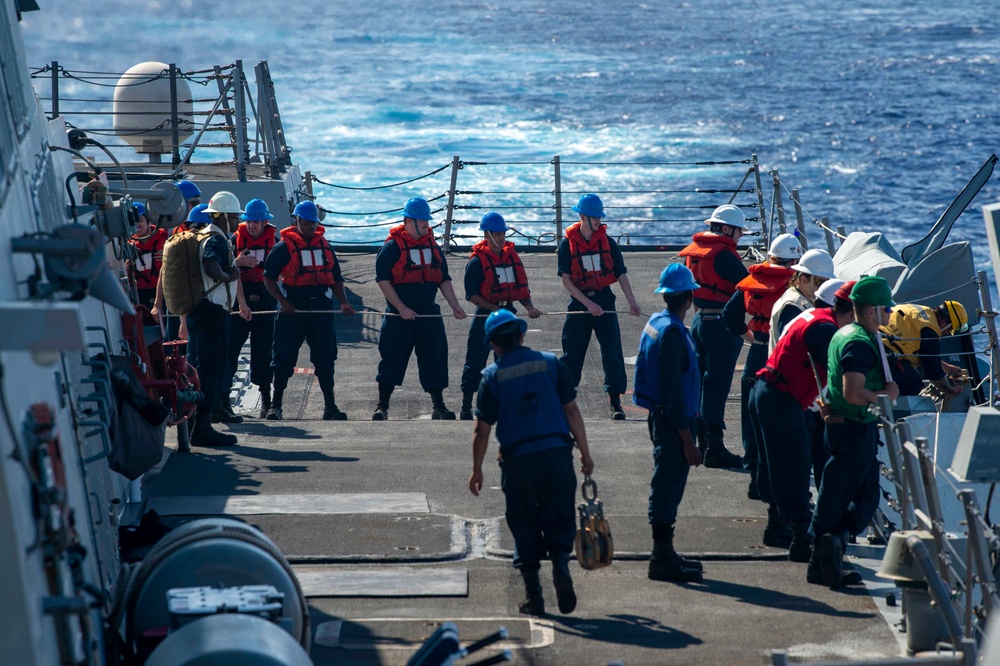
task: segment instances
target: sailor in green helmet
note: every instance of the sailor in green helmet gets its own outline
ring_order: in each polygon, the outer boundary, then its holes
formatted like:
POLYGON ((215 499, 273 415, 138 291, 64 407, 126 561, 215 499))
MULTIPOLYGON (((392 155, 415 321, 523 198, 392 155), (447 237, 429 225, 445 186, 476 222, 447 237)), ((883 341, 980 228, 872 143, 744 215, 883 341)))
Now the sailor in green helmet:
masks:
POLYGON ((890 286, 883 277, 865 276, 858 280, 851 292, 856 321, 841 328, 833 335, 828 354, 828 406, 825 410, 826 424, 826 446, 831 456, 825 466, 810 530, 815 545, 807 570, 807 582, 827 585, 832 588, 861 581, 857 572, 842 569, 844 549, 851 536, 862 532, 873 517, 879 502, 879 469, 876 457, 878 442, 878 417, 870 408, 882 393, 894 401, 899 395, 899 389, 891 379, 878 333, 879 327, 887 323, 893 302, 890 286))

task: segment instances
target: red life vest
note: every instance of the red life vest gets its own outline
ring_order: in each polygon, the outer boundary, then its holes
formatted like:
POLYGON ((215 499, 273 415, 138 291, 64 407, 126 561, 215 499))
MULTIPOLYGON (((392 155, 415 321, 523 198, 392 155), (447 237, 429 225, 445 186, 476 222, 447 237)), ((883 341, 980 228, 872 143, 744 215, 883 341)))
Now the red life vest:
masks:
POLYGON ((580 291, 600 290, 618 281, 614 273, 614 263, 605 225, 601 225, 593 233, 589 242, 585 240, 580 230, 582 221, 569 226, 566 231, 566 238, 569 244, 571 259, 571 280, 580 291))
POLYGON ((244 221, 237 228, 234 241, 236 258, 246 251, 255 256, 258 262, 254 268, 242 269, 240 277, 244 282, 262 282, 264 267, 264 261, 276 243, 276 228, 272 225, 266 223, 259 237, 253 239, 248 230, 247 226, 244 221))
POLYGON ((694 299, 716 302, 724 305, 736 290, 736 284, 725 280, 717 274, 714 265, 715 256, 724 251, 728 251, 738 258, 735 240, 729 236, 708 232, 698 232, 692 236, 692 242, 677 255, 685 258, 686 265, 692 272, 696 281, 701 286, 694 291, 694 299))
POLYGON ((484 278, 480 288, 480 295, 491 303, 497 304, 528 299, 530 296, 525 269, 511 241, 505 241, 499 259, 490 249, 489 240, 483 239, 472 246, 472 257, 478 258, 483 268, 484 278))
POLYGON ((394 285, 411 283, 420 284, 440 284, 444 281, 442 268, 443 260, 441 250, 434 239, 433 234, 429 233, 419 239, 414 239, 405 229, 405 225, 398 225, 390 230, 387 241, 394 240, 400 251, 400 256, 392 269, 392 281, 394 285))
POLYGON ((737 284, 736 288, 744 292, 745 311, 752 316, 748 325, 749 330, 766 334, 770 332, 770 322, 773 306, 785 291, 790 279, 794 272, 791 268, 764 263, 749 266, 749 275, 737 284))
MULTIPOLYGON (((787 392, 796 398, 805 410, 816 400, 819 392, 805 339, 806 333, 814 326, 824 323, 832 323, 836 326, 836 317, 832 308, 809 309, 792 321, 772 352, 764 368, 757 373, 757 377, 763 378, 776 388, 787 392)), ((825 367, 816 364, 819 385, 825 385, 827 381, 827 372, 825 367)))
POLYGON ((156 288, 162 265, 163 248, 168 237, 166 230, 158 228, 143 239, 133 235, 130 241, 137 255, 132 265, 137 289, 144 290, 156 288))
POLYGON ((281 269, 281 279, 285 286, 299 287, 320 285, 334 286, 333 268, 336 260, 332 249, 322 233, 318 231, 307 240, 303 238, 296 228, 292 226, 282 230, 281 239, 289 249, 290 261, 281 269))

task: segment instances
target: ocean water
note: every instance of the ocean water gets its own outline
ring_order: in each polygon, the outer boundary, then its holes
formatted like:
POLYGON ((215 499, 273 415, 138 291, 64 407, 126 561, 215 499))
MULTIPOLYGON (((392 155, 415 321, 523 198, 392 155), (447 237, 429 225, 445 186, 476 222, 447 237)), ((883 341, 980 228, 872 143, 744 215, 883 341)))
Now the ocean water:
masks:
MULTIPOLYGON (((921 237, 984 161, 1000 148, 1000 18, 991 3, 955 0, 946 5, 898 0, 871 2, 655 2, 552 0, 327 3, 254 0, 239 4, 202 0, 76 3, 39 0, 44 10, 24 15, 29 64, 39 67, 55 59, 70 70, 121 72, 141 60, 161 60, 192 70, 243 60, 249 69, 260 59, 269 60, 286 132, 297 162, 327 183, 358 187, 380 186, 428 174, 459 156, 468 164, 458 173, 459 209, 455 217, 475 222, 487 209, 499 210, 529 237, 554 230, 552 156, 560 155, 565 206, 586 190, 603 194, 613 235, 628 231, 632 243, 677 242, 702 227, 705 210, 727 201, 729 194, 694 191, 737 188, 746 165, 695 166, 691 163, 743 160, 756 153, 764 170, 764 207, 769 214, 776 204, 767 170, 779 170, 786 214, 793 218, 787 190, 799 189, 812 242, 822 241, 810 219, 825 217, 849 230, 883 230, 898 248, 921 237)), ((335 212, 326 219, 337 241, 381 242, 398 209, 409 196, 441 197, 450 185, 447 169, 402 187, 363 191, 317 185, 318 203, 335 212)), ((1000 199, 996 176, 957 223, 951 238, 979 241, 984 233, 980 206, 1000 199)), ((979 264, 989 263, 985 243, 975 246, 979 264)), ((476 236, 475 224, 465 224, 458 232, 476 236)), ((67 81, 64 96, 83 91, 67 81)), ((47 94, 48 81, 39 81, 39 94, 47 94)), ((736 203, 754 203, 742 193, 736 203)))

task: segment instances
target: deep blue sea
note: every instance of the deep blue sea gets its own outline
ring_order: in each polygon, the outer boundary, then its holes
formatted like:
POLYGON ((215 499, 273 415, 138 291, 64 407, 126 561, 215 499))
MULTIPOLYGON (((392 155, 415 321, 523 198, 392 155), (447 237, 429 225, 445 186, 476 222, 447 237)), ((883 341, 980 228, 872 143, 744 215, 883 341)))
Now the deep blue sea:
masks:
MULTIPOLYGON (((261 58, 269 61, 286 130, 296 161, 328 183, 368 188, 429 173, 459 156, 470 164, 460 171, 457 189, 482 193, 459 195, 459 219, 476 219, 490 208, 497 208, 529 235, 553 230, 553 156, 560 155, 566 206, 585 190, 603 194, 612 233, 629 232, 636 242, 676 241, 701 227, 704 209, 727 201, 727 194, 692 194, 695 189, 734 189, 745 166, 694 167, 691 162, 741 160, 756 152, 765 171, 765 209, 775 206, 768 170, 777 169, 786 188, 799 188, 807 219, 825 217, 849 230, 883 230, 898 248, 922 236, 982 163, 1000 147, 1000 15, 991 3, 955 0, 946 4, 904 0, 833 3, 815 0, 781 3, 757 1, 639 2, 570 0, 314 2, 255 0, 237 4, 215 0, 62 2, 39 0, 44 10, 24 16, 29 64, 39 67, 55 59, 70 70, 121 72, 141 60, 161 60, 191 71, 242 59, 249 69, 261 58)), ((381 241, 387 227, 396 214, 348 215, 398 209, 409 196, 439 197, 449 188, 448 169, 404 187, 364 192, 317 186, 320 204, 337 213, 326 220, 340 241, 381 241)), ((980 206, 1000 199, 997 174, 957 224, 951 238, 977 240, 984 234, 980 206)), ((984 243, 976 249, 981 264, 989 263, 984 243)))

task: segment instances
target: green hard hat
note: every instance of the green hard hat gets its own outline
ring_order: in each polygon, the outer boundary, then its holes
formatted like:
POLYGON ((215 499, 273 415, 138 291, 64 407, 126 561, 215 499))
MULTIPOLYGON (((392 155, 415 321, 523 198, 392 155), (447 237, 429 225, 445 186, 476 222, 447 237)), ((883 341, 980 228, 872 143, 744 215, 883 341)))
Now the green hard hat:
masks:
POLYGON ((890 307, 895 305, 892 299, 892 294, 890 286, 886 279, 880 276, 863 276, 856 283, 851 292, 851 300, 860 304, 872 305, 890 307))

